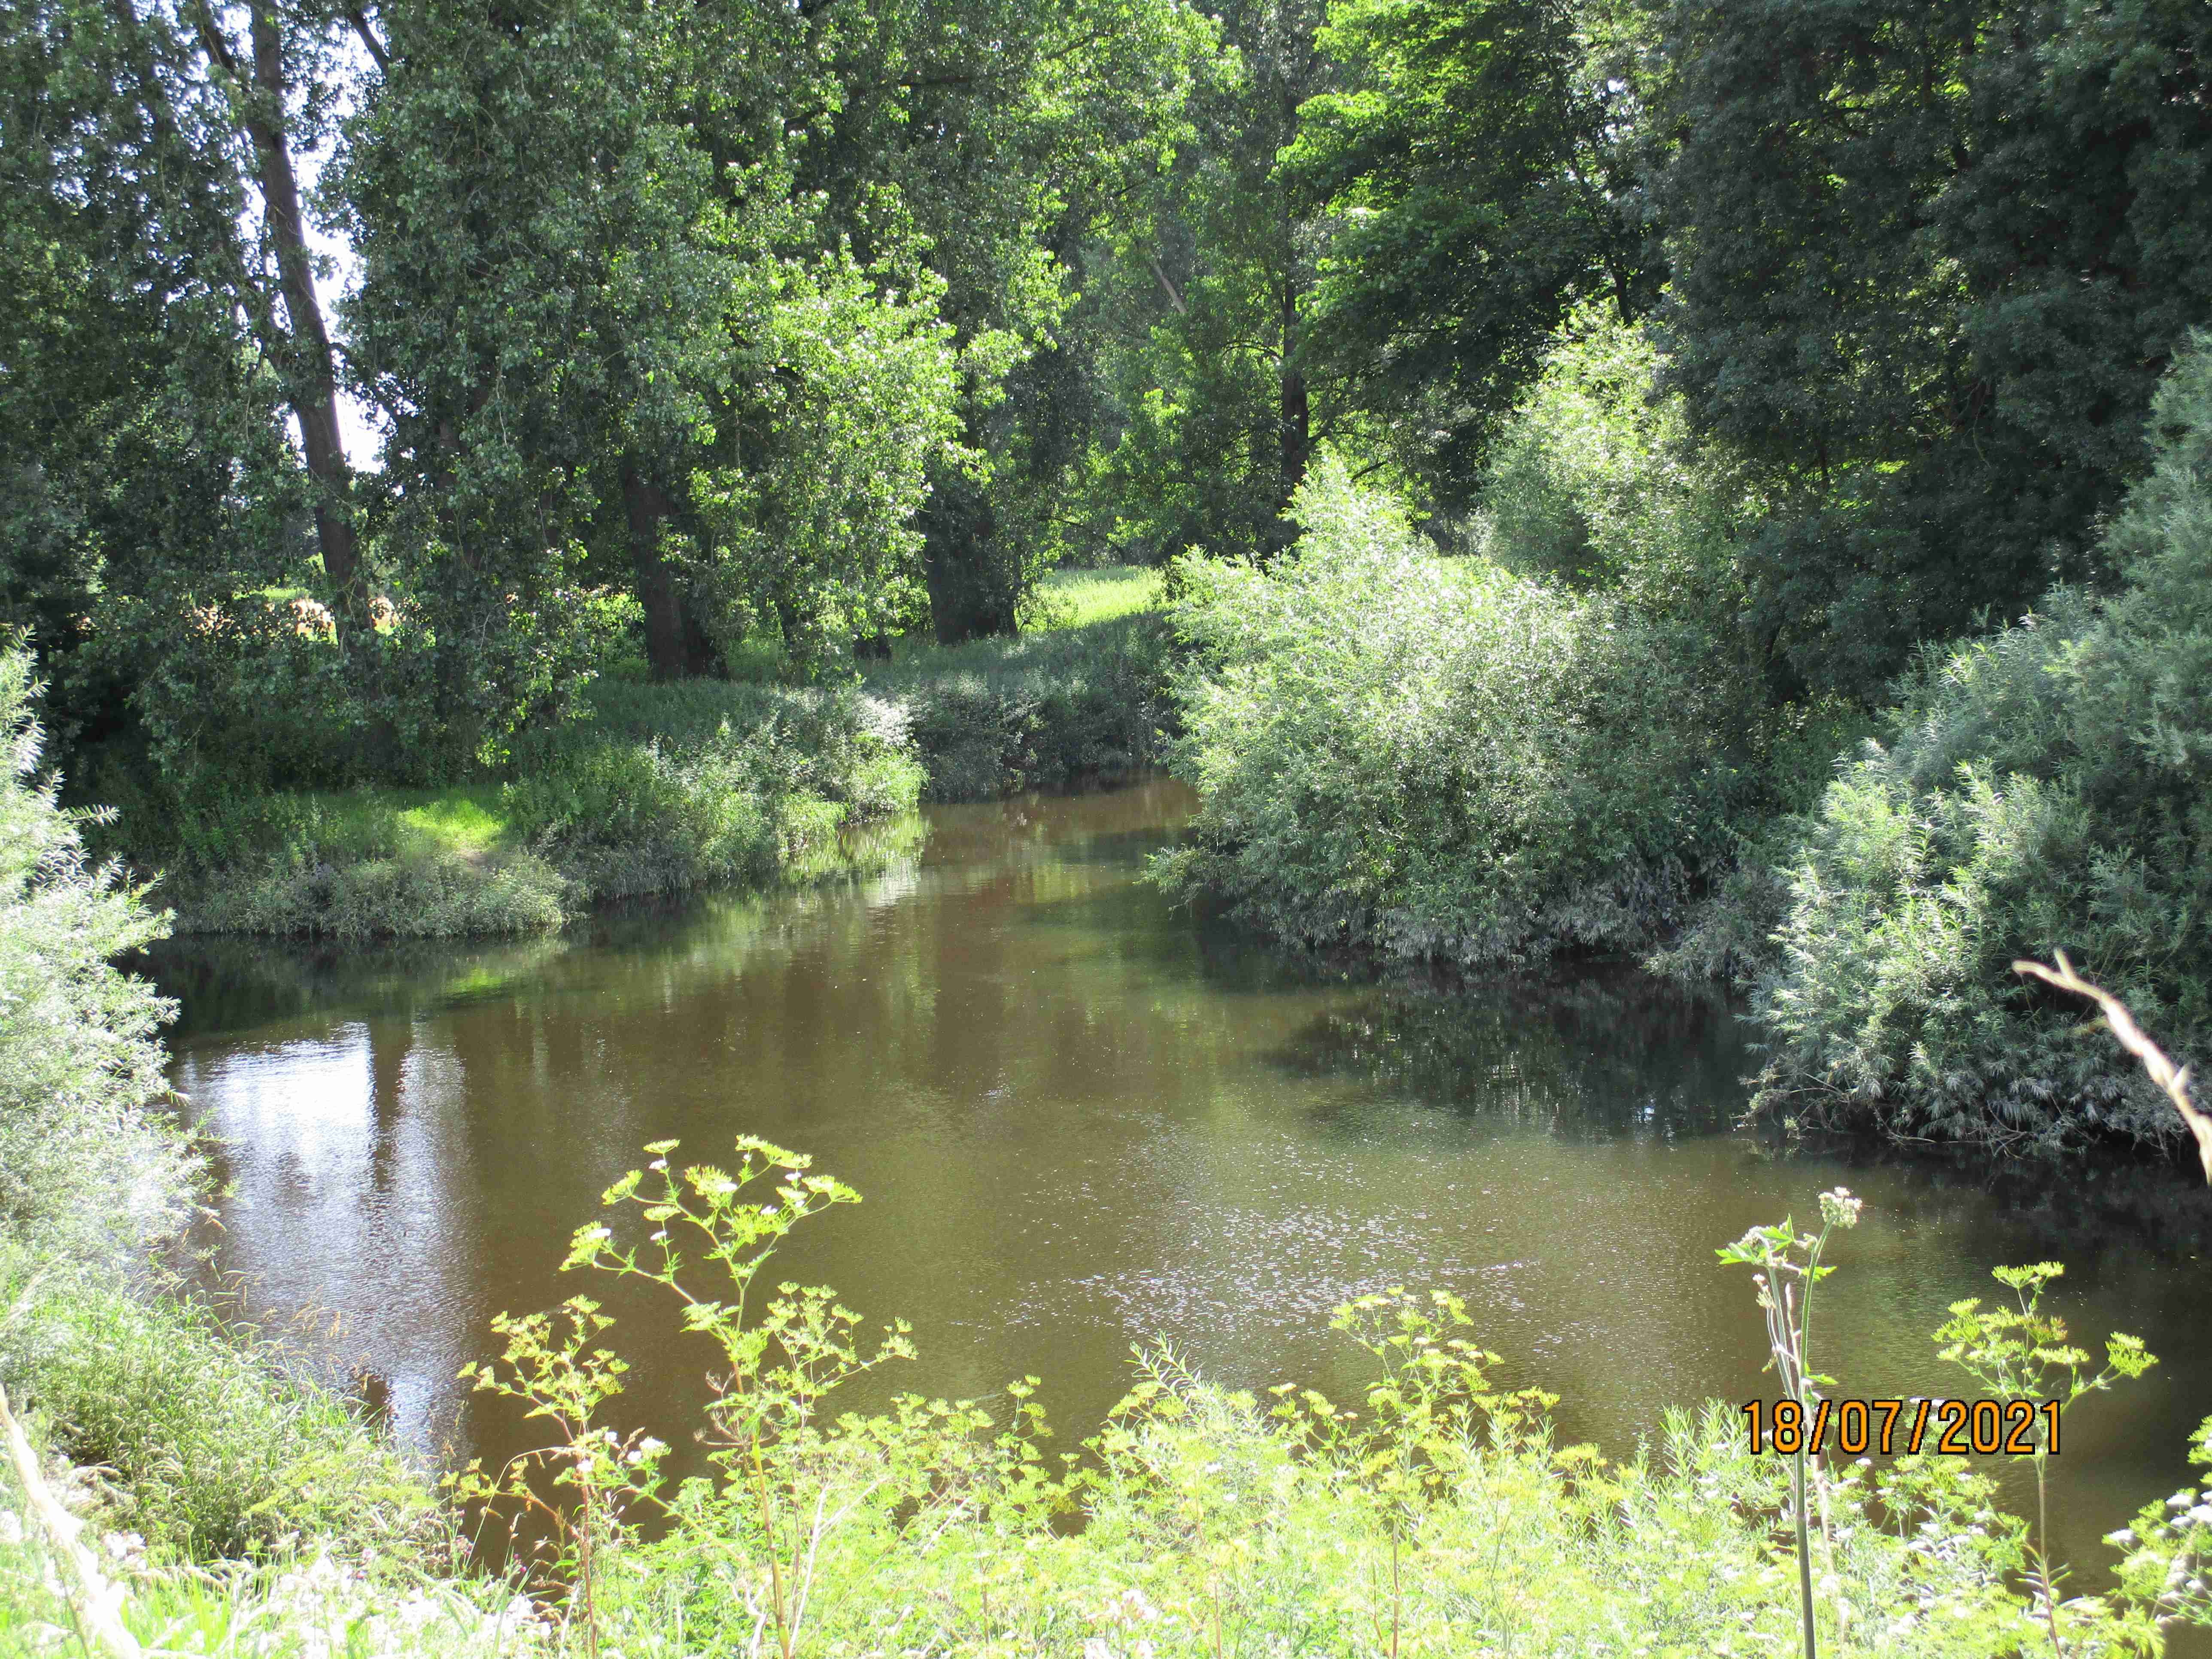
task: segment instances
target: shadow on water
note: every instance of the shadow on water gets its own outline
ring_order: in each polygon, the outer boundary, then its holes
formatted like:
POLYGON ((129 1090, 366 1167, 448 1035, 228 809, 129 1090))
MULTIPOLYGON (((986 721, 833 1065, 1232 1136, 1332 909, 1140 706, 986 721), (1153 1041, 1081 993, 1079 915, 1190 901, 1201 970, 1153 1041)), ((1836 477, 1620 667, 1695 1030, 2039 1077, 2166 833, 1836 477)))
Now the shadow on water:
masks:
POLYGON ((1378 989, 1359 1007, 1322 1012, 1273 1061, 1288 1078, 1356 1078, 1380 1097, 1417 1101, 1471 1122, 1535 1128, 1567 1139, 1670 1139, 1726 1133, 1741 1109, 1745 1045, 1733 1013, 1722 999, 1681 994, 1623 968, 1606 968, 1583 980, 1480 983, 1454 988, 1378 989))

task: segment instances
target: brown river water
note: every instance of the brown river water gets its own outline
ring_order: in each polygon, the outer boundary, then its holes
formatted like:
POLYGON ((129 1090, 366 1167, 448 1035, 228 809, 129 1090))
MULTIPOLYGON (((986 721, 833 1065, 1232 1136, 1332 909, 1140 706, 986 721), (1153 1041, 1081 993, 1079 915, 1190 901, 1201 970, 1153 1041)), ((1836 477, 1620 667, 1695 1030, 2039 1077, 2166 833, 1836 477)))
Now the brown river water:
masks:
MULTIPOLYGON (((831 1284, 870 1321, 910 1320, 921 1358, 865 1380, 847 1405, 878 1405, 895 1389, 991 1400, 1029 1373, 1066 1444, 1091 1432, 1132 1379, 1131 1347, 1164 1340, 1204 1375, 1243 1388, 1291 1380, 1349 1400, 1368 1374, 1328 1316, 1346 1297, 1395 1284, 1459 1293, 1512 1382, 1557 1393, 1559 1433, 1625 1455, 1675 1405, 1772 1394, 1748 1273, 1713 1256, 1753 1223, 1816 1216, 1816 1194, 1840 1182, 1868 1200, 1865 1223, 1834 1247, 1814 1343, 1840 1396, 1963 1393, 1928 1337, 1954 1298, 1992 1292, 1991 1265, 2055 1257, 2069 1264, 2056 1303, 2094 1347, 2110 1328, 2139 1333, 2164 1364, 2069 1415, 2057 1470, 2057 1543, 2095 1582, 2103 1534, 2185 1479, 2187 1433, 2212 1407, 2212 1196, 2172 1169, 2119 1160, 2004 1165, 1849 1147, 1795 1152, 1733 1127, 1755 1061, 1729 1008, 1674 997, 1630 969, 1442 988, 1331 974, 1170 903, 1140 880, 1144 856, 1171 839, 1192 798, 1164 778, 1108 793, 928 809, 921 848, 878 878, 769 896, 617 914, 551 942, 337 951, 185 940, 154 958, 155 976, 181 1001, 173 1080, 222 1145, 218 1267, 273 1325, 294 1321, 327 1362, 358 1373, 401 1438, 431 1456, 503 1455, 534 1442, 515 1417, 471 1401, 456 1370, 495 1350, 488 1320, 587 1291, 607 1304, 633 1370, 611 1417, 685 1446, 709 1358, 650 1292, 557 1272, 570 1234, 651 1139, 714 1158, 746 1132, 804 1151, 866 1196, 794 1234, 778 1277, 831 1284)), ((1999 1469, 2017 1505, 2023 1471, 1999 1469)))

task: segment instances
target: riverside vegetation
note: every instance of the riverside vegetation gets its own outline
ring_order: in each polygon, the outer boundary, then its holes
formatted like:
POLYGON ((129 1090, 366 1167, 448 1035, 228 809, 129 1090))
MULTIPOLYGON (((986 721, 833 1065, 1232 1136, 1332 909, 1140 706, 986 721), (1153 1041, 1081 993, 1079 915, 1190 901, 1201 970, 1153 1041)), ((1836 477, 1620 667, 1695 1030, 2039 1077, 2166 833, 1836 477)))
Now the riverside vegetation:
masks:
POLYGON ((1110 568, 1060 572, 1036 590, 1034 628, 1020 635, 941 648, 908 641, 864 680, 838 688, 778 684, 770 666, 755 681, 700 678, 655 684, 628 671, 592 683, 570 721, 517 738, 509 762, 479 781, 435 790, 368 786, 324 793, 256 788, 210 794, 133 792, 121 774, 120 817, 91 831, 102 846, 161 876, 159 891, 189 930, 337 937, 528 934, 557 929, 599 900, 769 883, 856 868, 897 851, 900 835, 854 837, 853 830, 890 823, 921 799, 960 801, 1128 774, 1153 758, 1162 723, 1167 641, 1151 571, 1110 568))
POLYGON ((1587 950, 1644 955, 1656 972, 1741 983, 1767 1053, 1757 1105, 1798 1121, 1915 1138, 2049 1145, 2098 1133, 2166 1142, 2179 1129, 2159 1091, 2081 1029, 2072 1010, 2004 970, 2013 957, 2071 951, 2191 1056, 2212 1037, 2205 978, 2208 577, 2212 577, 2212 342, 2197 336, 2159 386, 2146 432, 2149 465, 2102 531, 2097 551, 2114 585, 2056 586, 2019 623, 1918 653, 1886 710, 1811 691, 1780 701, 1726 619, 1741 609, 1747 538, 1765 509, 1753 480, 1693 441, 1678 398, 1638 404, 1620 388, 1650 385, 1659 362, 1649 333, 1592 313, 1562 331, 1543 380, 1508 432, 1470 552, 1447 557, 1423 542, 1395 501, 1322 465, 1297 497, 1298 547, 1265 571, 1191 558, 1175 567, 1173 625, 1191 652, 1176 682, 1186 732, 1175 761, 1204 797, 1188 844, 1160 857, 1158 876, 1182 893, 1218 895, 1273 930, 1310 943, 1486 968, 1587 950))
MULTIPOLYGON (((744 1139, 728 1164, 690 1164, 658 1141, 574 1235, 568 1267, 658 1288, 670 1316, 719 1348, 722 1369, 703 1425, 711 1474, 665 1480, 665 1447, 621 1425, 622 1331, 586 1293, 552 1310, 494 1320, 502 1352, 466 1373, 546 1425, 547 1444, 504 1468, 463 1468, 438 1491, 285 1356, 150 1273, 141 1251, 171 1231, 201 1179, 194 1150, 158 1111, 162 1006, 107 957, 159 930, 138 892, 83 859, 77 826, 38 781, 27 662, 0 658, 0 711, 15 738, 0 802, 10 833, 0 905, 0 1426, 15 1449, 0 1476, 0 1643, 23 1654, 266 1653, 1229 1654, 1304 1648, 1334 1653, 1769 1654, 1778 1650, 1946 1655, 2158 1653, 2172 1621, 2212 1622, 2200 1561, 2212 1544, 2212 1485, 2151 1504, 2124 1534, 2112 1592, 2069 1596, 2034 1524, 2004 1515, 1964 1460, 1929 1455, 1844 1463, 1752 1455, 1732 1406, 1675 1413, 1658 1443, 1621 1462, 1553 1440, 1541 1391, 1509 1384, 1450 1296, 1379 1292, 1340 1308, 1334 1326, 1372 1358, 1373 1382, 1350 1408, 1288 1384, 1257 1396, 1212 1386, 1164 1349, 1142 1357, 1127 1401, 1079 1452, 1054 1449, 1025 1379, 1007 1389, 1012 1415, 907 1395, 877 1415, 840 1414, 838 1385, 910 1352, 902 1326, 870 1334, 830 1290, 775 1283, 777 1248, 858 1195, 794 1153, 744 1139), (477 1545, 527 1511, 542 1522, 504 1574, 477 1545)), ((1958 1304, 1936 1339, 1981 1388, 2081 1401, 2154 1362, 2123 1335, 2099 1369, 2039 1304, 2055 1265, 1998 1270, 2017 1304, 1958 1304)), ((1810 1305, 1830 1231, 1856 1222, 1856 1200, 1824 1194, 1820 1234, 1758 1228, 1719 1255, 1754 1266, 1784 1393, 1809 1406, 1819 1393, 1810 1305)), ((2191 1453, 2212 1482, 2212 1420, 2191 1453)))
POLYGON ((78 804, 116 808, 93 842, 131 860, 191 926, 328 934, 542 933, 605 896, 804 875, 872 814, 1127 770, 1172 734, 1207 804, 1164 879, 1313 944, 1477 966, 1605 951, 1739 985, 1766 1044, 1759 1107, 1794 1123, 2020 1146, 2169 1133, 2155 1097, 2004 962, 2064 948, 2192 1059, 2203 1050, 2204 347, 2212 317, 2212 11, 2176 0, 893 0, 867 9, 650 10, 627 0, 398 6, 32 0, 0 21, 0 617, 37 661, 53 760, 78 804), (1170 615, 1078 618, 1074 596, 1158 580, 1170 615))
MULTIPOLYGON (((544 1447, 503 1468, 463 1468, 434 1493, 335 1401, 192 1300, 146 1296, 127 1276, 130 1248, 190 1194, 190 1152, 114 1086, 156 1062, 152 997, 99 953, 148 920, 132 895, 74 857, 73 828, 29 782, 27 739, 4 795, 18 834, 3 962, 18 1018, 0 1032, 9 1159, 76 1123, 50 1103, 57 1083, 110 1105, 94 1144, 129 1162, 53 1155, 7 1210, 0 1389, 54 1457, 0 1472, 0 1641, 21 1652, 721 1653, 1338 1653, 1770 1654, 1787 1648, 1904 1655, 2157 1653, 2167 1623, 2212 1620, 2197 1563, 2212 1540, 2212 1492, 2193 1485, 2137 1519, 2107 1595, 2067 1595, 2033 1527, 2002 1513, 1963 1460, 1929 1455, 1838 1465, 1751 1455, 1732 1406, 1675 1413, 1658 1443, 1621 1463, 1553 1441, 1541 1392, 1509 1384, 1449 1296, 1380 1292, 1340 1309, 1334 1325, 1372 1358, 1374 1381, 1350 1408, 1286 1385, 1257 1396, 1213 1387, 1164 1350, 1146 1355, 1109 1426, 1075 1455, 1054 1449, 1025 1379, 1009 1386, 1010 1419, 965 1402, 902 1398, 878 1415, 839 1414, 837 1387, 908 1352, 902 1327, 869 1334, 830 1290, 775 1284, 777 1248, 858 1196, 795 1153, 745 1139, 726 1164, 685 1162, 676 1142, 654 1142, 574 1237, 568 1267, 658 1289, 669 1317, 711 1340, 723 1368, 703 1425, 711 1474, 665 1480, 665 1447, 622 1425, 622 1331, 586 1291, 556 1310, 493 1321, 499 1355, 468 1368, 480 1389, 515 1397, 548 1431, 544 1447), (528 1512, 542 1522, 507 1575, 465 1546, 528 1512)), ((2151 1361, 2123 1336, 2099 1370, 2037 1304, 2050 1265, 1999 1273, 2022 1294, 2017 1311, 1961 1302, 1937 1338, 1983 1388, 2080 1400, 2151 1361)), ((1818 1389, 1809 1302, 1829 1231, 1856 1221, 1856 1200, 1824 1194, 1820 1235, 1762 1227, 1719 1254, 1756 1267, 1784 1392, 1808 1404, 1818 1389)), ((2196 1453, 2212 1467, 2212 1421, 2196 1453)))

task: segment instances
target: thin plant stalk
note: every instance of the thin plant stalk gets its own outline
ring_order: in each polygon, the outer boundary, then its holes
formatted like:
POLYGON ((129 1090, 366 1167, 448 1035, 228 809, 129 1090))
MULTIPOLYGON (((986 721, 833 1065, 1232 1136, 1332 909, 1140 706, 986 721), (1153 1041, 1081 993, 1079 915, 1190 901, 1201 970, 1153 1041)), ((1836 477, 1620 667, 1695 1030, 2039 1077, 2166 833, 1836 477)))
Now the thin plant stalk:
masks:
MULTIPOLYGON (((1778 1226, 1751 1229, 1742 1238, 1717 1253, 1723 1263, 1751 1265, 1768 1334, 1771 1365, 1801 1413, 1797 1444, 1792 1454, 1792 1503, 1799 1569, 1802 1639, 1804 1659, 1819 1659, 1812 1571, 1807 1448, 1819 1387, 1832 1381, 1813 1371, 1809 1364, 1812 1291, 1820 1279, 1833 1269, 1820 1265, 1826 1245, 1835 1229, 1856 1226, 1863 1202, 1840 1188, 1820 1195, 1823 1224, 1818 1235, 1800 1235, 1788 1219, 1778 1226)), ((1829 1545, 1823 1497, 1822 1545, 1829 1545)))

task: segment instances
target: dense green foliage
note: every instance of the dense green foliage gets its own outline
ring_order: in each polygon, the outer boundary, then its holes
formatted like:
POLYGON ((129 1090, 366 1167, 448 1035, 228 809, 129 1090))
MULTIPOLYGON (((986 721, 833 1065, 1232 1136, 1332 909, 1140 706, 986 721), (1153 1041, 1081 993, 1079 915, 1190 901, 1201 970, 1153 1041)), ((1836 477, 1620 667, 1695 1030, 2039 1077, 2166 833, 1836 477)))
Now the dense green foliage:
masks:
POLYGON ((1418 4, 1344 0, 1330 8, 1317 45, 1338 65, 1342 87, 1311 99, 1283 166, 1327 227, 1327 253, 1309 325, 1319 371, 1370 416, 1370 430, 1441 502, 1462 507, 1484 473, 1486 446, 1538 371, 1550 332, 1574 301, 1601 295, 1624 323, 1650 308, 1664 258, 1644 204, 1648 137, 1640 118, 1650 40, 1637 6, 1595 3, 1570 7, 1512 0, 1419 0, 1418 4))
POLYGON ((935 800, 977 800, 1024 789, 1055 787, 1127 775, 1158 758, 1162 726, 1172 720, 1165 691, 1170 644, 1158 614, 1144 611, 1094 621, 1081 627, 1029 632, 1016 639, 987 639, 896 662, 870 678, 870 688, 906 710, 916 752, 927 769, 924 798, 935 800))
POLYGON ((270 1355, 243 1351, 205 1306, 146 1300, 142 1247, 168 1240, 198 1193, 198 1158, 165 1112, 164 1053, 157 1032, 170 1009, 143 981, 120 971, 109 960, 165 931, 137 891, 86 860, 74 821, 55 806, 52 787, 34 779, 40 735, 27 714, 29 662, 17 649, 0 654, 0 726, 10 745, 0 805, 8 854, 0 903, 0 1388, 31 1411, 57 1449, 104 1472, 116 1520, 162 1551, 208 1557, 265 1547, 302 1528, 339 1529, 409 1549, 428 1539, 429 1505, 397 1461, 325 1393, 287 1382, 270 1369, 270 1355))
POLYGON ((1305 532, 1295 552, 1267 573, 1195 562, 1183 568, 1175 623, 1196 655, 1180 690, 1188 732, 1176 761, 1205 796, 1189 845, 1163 857, 1162 876, 1181 888, 1218 893, 1270 927, 1317 944, 1349 944, 1471 964, 1526 959, 1562 949, 1640 949, 1677 923, 1691 897, 1732 855, 1730 822, 1762 806, 1762 708, 1695 627, 1639 610, 1618 593, 1580 594, 1481 559, 1444 559, 1422 549, 1394 503, 1352 487, 1340 467, 1327 466, 1307 484, 1296 507, 1305 532))
MULTIPOLYGON (((2053 760, 1887 740, 1907 796, 1951 801, 1950 766, 1983 766, 1992 804, 1893 853, 1802 824, 1830 761, 1885 704, 1938 726, 1950 680, 2045 685, 2036 652, 2112 622, 2137 555, 2107 523, 2153 464, 2142 423, 2191 329, 2212 322, 2212 21, 2190 0, 967 0, 659 11, 624 0, 333 7, 301 0, 31 0, 0 23, 0 620, 28 639, 69 787, 120 812, 100 837, 198 923, 290 933, 544 931, 594 897, 763 880, 822 860, 836 832, 901 805, 1125 772, 1185 719, 1207 808, 1176 877, 1297 936, 1469 961, 1656 946, 1668 969, 1738 975, 1832 939, 1788 872, 1894 926, 1887 896, 1989 866, 1990 836, 2073 837, 2103 861, 2075 896, 1990 898, 1999 910, 2112 913, 2078 948, 2184 1030, 2198 1016, 2142 906, 2196 900, 2161 884, 2182 831, 2053 760), (1149 621, 1038 629, 1043 580, 1059 562, 1168 565, 1196 665, 1164 697, 1173 643, 1149 621), (672 696, 612 728, 603 685, 637 664, 672 696), (2018 617, 2058 583, 2047 617, 1942 670, 1927 656, 2018 617), (495 797, 479 834, 421 817, 495 797), (1347 477, 1404 510, 1348 507, 1347 477)), ((2022 930, 1946 916, 1988 945, 1890 999, 1855 979, 1857 942, 1763 1002, 1779 1066, 1948 1124, 2118 1120, 2117 1076, 1987 1057, 2028 1013, 1923 1013, 2022 930)))
POLYGON ((160 923, 114 870, 87 860, 76 821, 56 807, 52 787, 35 778, 41 736, 29 714, 30 665, 21 650, 0 653, 0 732, 9 747, 0 783, 0 1237, 40 1237, 78 1257, 103 1259, 176 1223, 188 1164, 181 1149, 149 1124, 144 1110, 166 1088, 156 1031, 169 1009, 143 982, 117 971, 110 959, 159 935, 160 923))
POLYGON ((1987 0, 1936 8, 1870 0, 1808 7, 1789 0, 1680 0, 1662 17, 1669 78, 1661 104, 1679 146, 1656 179, 1674 289, 1662 314, 1670 381, 1684 389, 1695 422, 1757 465, 1774 509, 1746 554, 1752 596, 1746 617, 1778 679, 1875 695, 1917 642, 1962 632, 1984 607, 2014 615, 2057 576, 2109 578, 2089 545, 2096 519, 2146 462, 2139 435, 2154 386, 2190 326, 2212 318, 2212 104, 2205 94, 2212 21, 2199 5, 1987 0))
POLYGON ((264 791, 182 800, 161 791, 125 798, 125 850, 163 872, 156 896, 175 908, 182 929, 354 939, 546 933, 603 900, 724 886, 756 887, 869 866, 884 850, 851 831, 895 821, 920 799, 969 799, 1125 775, 1157 758, 1170 653, 1152 572, 1106 569, 1056 574, 1037 591, 1035 627, 1019 636, 941 648, 909 640, 861 686, 792 686, 775 678, 647 681, 634 665, 587 686, 568 722, 519 737, 507 779, 431 790, 264 791))
POLYGON ((2124 582, 2110 599, 2058 588, 2021 624, 1924 654, 1881 735, 1831 787, 1789 868, 1789 906, 1778 938, 1783 957, 1761 983, 1759 1013, 1773 1036, 1767 1091, 1800 1115, 1943 1138, 2004 1139, 2106 1128, 2146 1137, 2173 1133, 2170 1110, 2078 1029, 2078 1016, 2008 975, 2009 960, 2063 950, 2122 996, 2184 1057, 2201 1053, 2212 1030, 2212 994, 2203 969, 2212 864, 2205 772, 2212 729, 2212 351, 2202 337, 2161 386, 2149 425, 2154 469, 2130 495, 2099 550, 2124 582))
POLYGON ((625 680, 594 684, 574 720, 525 739, 512 781, 471 789, 251 793, 186 811, 142 808, 131 851, 166 870, 161 892, 187 929, 359 938, 378 935, 442 937, 549 932, 574 919, 596 900, 726 884, 760 886, 805 868, 836 843, 841 828, 910 808, 923 782, 901 710, 853 692, 702 680, 654 686, 625 680))

